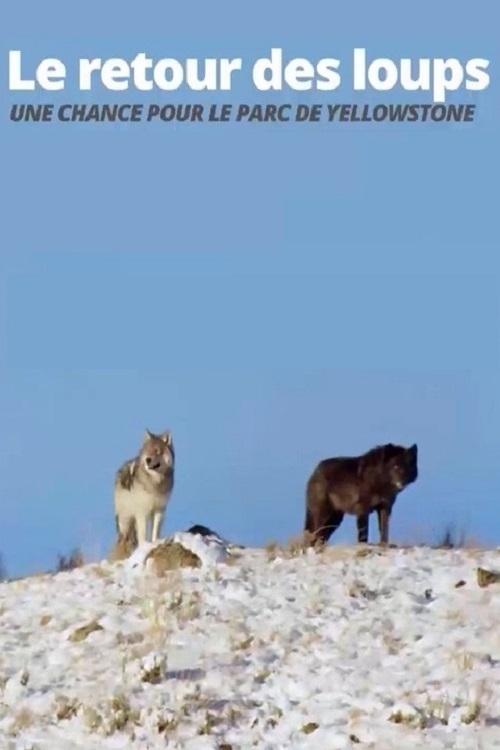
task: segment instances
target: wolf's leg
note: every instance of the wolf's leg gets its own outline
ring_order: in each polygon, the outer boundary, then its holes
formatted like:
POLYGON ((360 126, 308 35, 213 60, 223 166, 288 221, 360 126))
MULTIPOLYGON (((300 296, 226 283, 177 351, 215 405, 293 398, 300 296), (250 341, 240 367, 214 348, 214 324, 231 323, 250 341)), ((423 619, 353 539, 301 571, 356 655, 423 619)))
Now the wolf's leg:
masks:
POLYGON ((135 515, 135 521, 137 536, 137 540, 139 545, 145 542, 147 538, 147 518, 145 514, 135 515))
POLYGON ((390 511, 387 507, 383 506, 377 509, 378 520, 380 536, 380 544, 387 544, 389 536, 389 523, 390 511))
POLYGON ((314 528, 312 532, 315 537, 315 541, 326 543, 332 534, 340 525, 344 517, 344 513, 337 511, 332 511, 331 509, 326 513, 317 514, 313 524, 314 528))
POLYGON ((326 542, 330 537, 337 529, 341 524, 344 517, 344 513, 339 511, 333 511, 330 516, 328 520, 328 524, 325 530, 325 536, 324 541, 326 542))
POLYGON ((122 515, 115 514, 115 520, 117 532, 119 537, 125 538, 129 535, 131 527, 134 523, 133 518, 122 515))
POLYGON ((156 511, 153 516, 152 529, 152 535, 151 540, 153 543, 157 541, 159 537, 161 526, 163 519, 163 515, 164 515, 162 511, 156 511))
POLYGON ((358 543, 368 543, 369 521, 369 514, 357 516, 358 543))

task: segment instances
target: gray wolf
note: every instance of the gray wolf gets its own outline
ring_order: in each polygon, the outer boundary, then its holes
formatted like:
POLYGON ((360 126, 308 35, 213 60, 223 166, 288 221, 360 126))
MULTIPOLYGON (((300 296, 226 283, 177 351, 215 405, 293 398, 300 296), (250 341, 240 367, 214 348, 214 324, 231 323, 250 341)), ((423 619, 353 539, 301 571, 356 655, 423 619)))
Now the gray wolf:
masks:
POLYGON ((387 544, 389 537, 389 520, 396 497, 407 485, 415 481, 418 475, 417 462, 417 444, 407 448, 389 443, 375 448, 358 457, 342 457, 325 459, 318 464, 307 483, 305 529, 312 542, 326 542, 334 531, 338 528, 346 513, 357 516, 358 542, 368 542, 369 516, 372 511, 377 512, 381 544, 387 544))
POLYGON ((146 431, 140 452, 136 457, 125 462, 117 472, 114 491, 115 516, 118 535, 117 547, 127 548, 128 554, 136 546, 148 540, 154 542, 158 540, 165 511, 173 489, 175 456, 172 435, 168 431, 158 435, 146 431))

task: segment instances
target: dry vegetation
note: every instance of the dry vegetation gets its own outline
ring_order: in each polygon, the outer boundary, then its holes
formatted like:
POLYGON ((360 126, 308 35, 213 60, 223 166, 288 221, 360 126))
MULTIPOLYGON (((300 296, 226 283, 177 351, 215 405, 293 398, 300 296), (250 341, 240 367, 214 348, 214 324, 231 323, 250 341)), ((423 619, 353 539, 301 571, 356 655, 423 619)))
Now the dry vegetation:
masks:
POLYGON ((283 544, 273 541, 269 542, 265 548, 268 560, 271 561, 277 558, 288 559, 301 556, 306 554, 310 551, 321 552, 325 549, 325 545, 321 542, 315 541, 314 535, 306 531, 301 534, 293 537, 283 544))
POLYGON ((63 555, 59 554, 58 556, 55 570, 59 573, 69 571, 84 565, 84 558, 83 554, 79 548, 75 548, 67 555, 63 555))

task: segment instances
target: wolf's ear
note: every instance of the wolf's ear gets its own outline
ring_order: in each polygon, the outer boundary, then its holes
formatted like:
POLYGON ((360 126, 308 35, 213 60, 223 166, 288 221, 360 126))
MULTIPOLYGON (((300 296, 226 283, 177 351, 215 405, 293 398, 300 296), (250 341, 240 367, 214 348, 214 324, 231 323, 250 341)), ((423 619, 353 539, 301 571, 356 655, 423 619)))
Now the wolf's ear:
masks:
POLYGON ((170 431, 166 431, 160 435, 161 440, 168 446, 172 446, 172 435, 170 431))
POLYGON ((146 428, 144 435, 143 442, 145 443, 154 438, 154 434, 147 429, 146 428))
POLYGON ((417 450, 418 452, 417 444, 413 444, 408 450, 407 448, 408 453, 414 457, 416 458, 417 456, 417 450))

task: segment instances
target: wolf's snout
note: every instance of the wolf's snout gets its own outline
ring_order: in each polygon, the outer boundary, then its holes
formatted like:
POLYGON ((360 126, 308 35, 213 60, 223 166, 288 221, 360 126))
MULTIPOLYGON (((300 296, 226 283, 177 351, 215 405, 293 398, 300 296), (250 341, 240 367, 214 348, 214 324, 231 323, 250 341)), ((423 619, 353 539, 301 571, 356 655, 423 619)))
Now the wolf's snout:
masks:
POLYGON ((158 460, 151 457, 147 457, 146 460, 146 464, 148 468, 154 470, 160 467, 160 463, 158 460))

